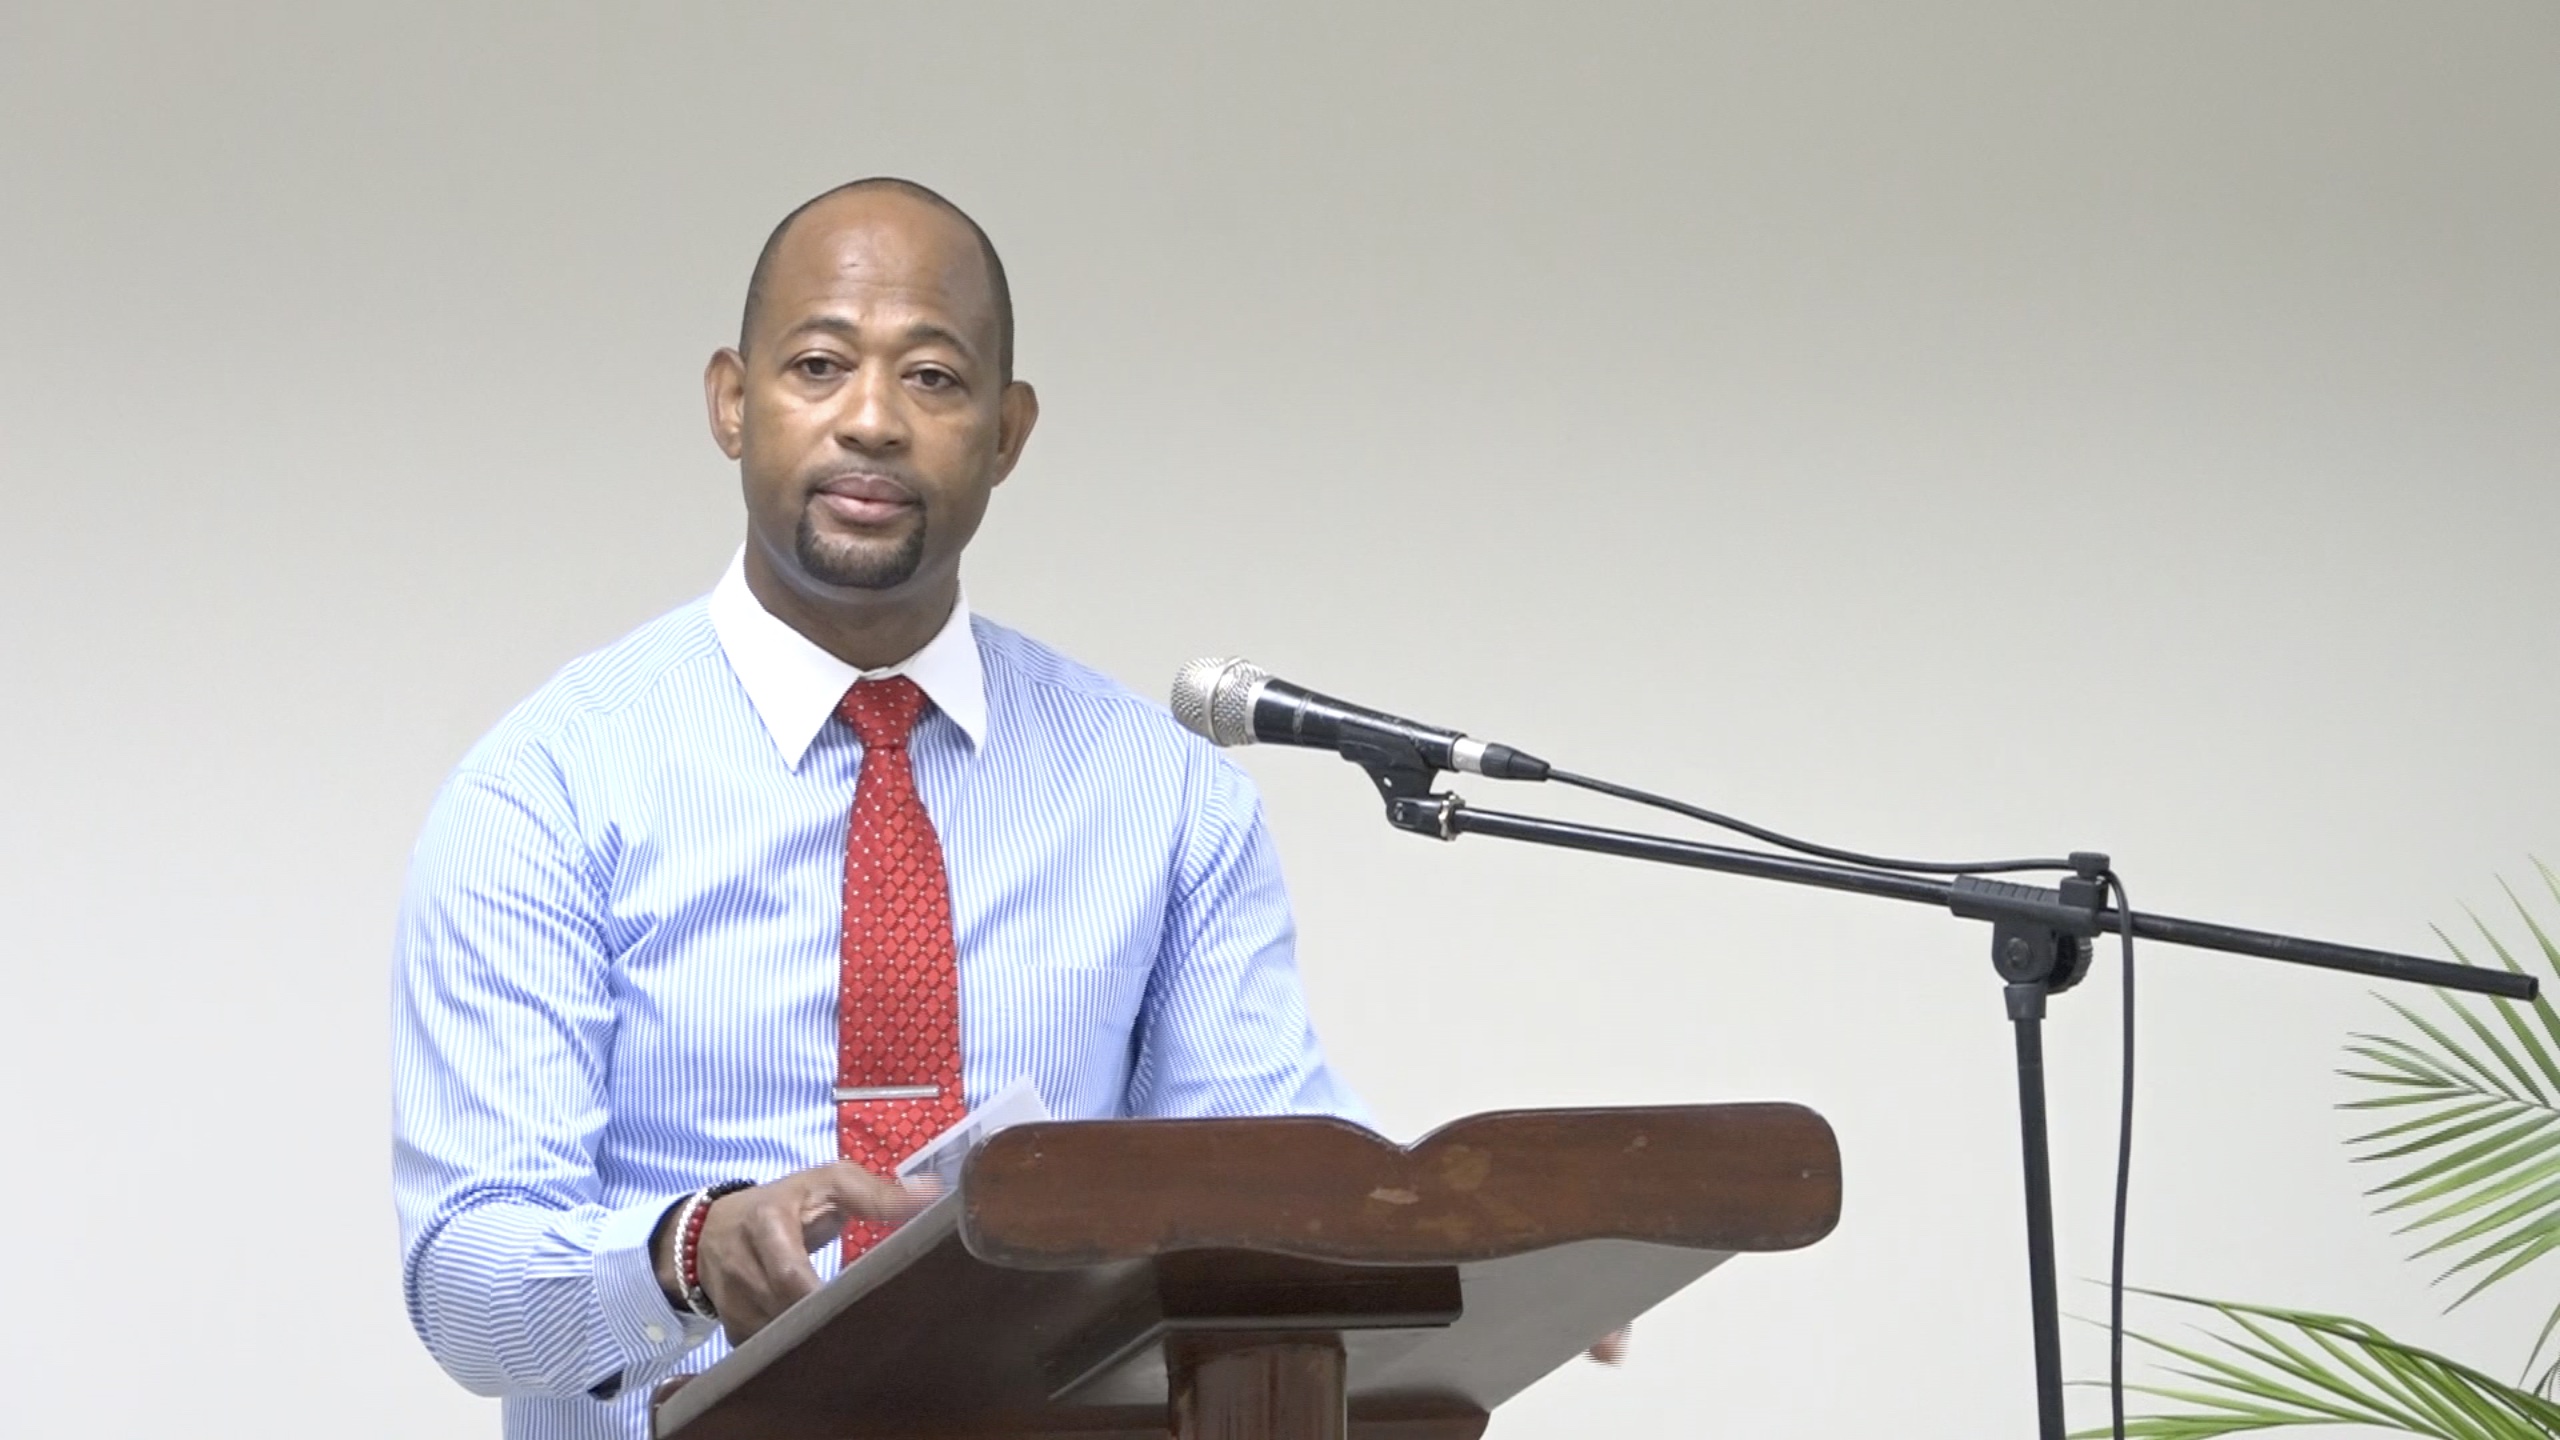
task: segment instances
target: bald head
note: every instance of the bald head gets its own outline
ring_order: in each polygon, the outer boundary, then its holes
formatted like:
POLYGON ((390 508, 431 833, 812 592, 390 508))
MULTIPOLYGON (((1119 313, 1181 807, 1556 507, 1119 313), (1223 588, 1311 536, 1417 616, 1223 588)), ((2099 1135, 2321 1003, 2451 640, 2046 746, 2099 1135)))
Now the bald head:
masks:
POLYGON ((813 213, 852 197, 874 194, 896 195, 923 204, 956 222, 972 239, 982 261, 988 301, 996 323, 996 363, 999 380, 1010 381, 1013 373, 1014 319, 1008 281, 1002 261, 988 236, 972 217, 938 192, 904 178, 881 176, 852 181, 816 195, 787 214, 768 235, 752 270, 742 314, 738 351, 743 355, 749 352, 776 261, 797 225, 813 213))

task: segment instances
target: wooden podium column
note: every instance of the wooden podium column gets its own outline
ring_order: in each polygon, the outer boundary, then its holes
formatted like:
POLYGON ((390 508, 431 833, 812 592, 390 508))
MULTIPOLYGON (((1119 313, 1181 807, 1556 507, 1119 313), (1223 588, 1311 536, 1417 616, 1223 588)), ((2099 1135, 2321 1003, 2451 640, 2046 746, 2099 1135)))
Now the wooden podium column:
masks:
POLYGON ((1345 1440, 1347 1429, 1347 1370, 1342 1339, 1334 1332, 1311 1331, 1260 1335, 1177 1335, 1169 1338, 1166 1351, 1174 1440, 1345 1440))

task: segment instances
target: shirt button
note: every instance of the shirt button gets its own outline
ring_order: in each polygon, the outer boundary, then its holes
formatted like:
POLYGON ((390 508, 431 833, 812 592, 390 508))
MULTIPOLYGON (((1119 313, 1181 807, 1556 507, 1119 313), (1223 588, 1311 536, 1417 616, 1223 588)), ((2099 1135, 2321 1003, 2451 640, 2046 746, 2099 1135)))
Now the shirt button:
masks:
POLYGON ((646 1340, 654 1344, 663 1342, 666 1333, 663 1326, 655 1322, 649 1322, 644 1327, 643 1333, 646 1340))

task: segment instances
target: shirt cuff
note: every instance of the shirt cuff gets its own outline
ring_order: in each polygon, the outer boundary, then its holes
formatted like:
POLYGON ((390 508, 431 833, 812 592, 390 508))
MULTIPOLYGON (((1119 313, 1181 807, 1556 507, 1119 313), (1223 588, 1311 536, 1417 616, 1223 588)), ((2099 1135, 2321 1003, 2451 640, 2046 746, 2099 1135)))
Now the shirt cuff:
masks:
POLYGON ((710 1337, 718 1323, 674 1308, 657 1280, 650 1239, 667 1210, 685 1197, 677 1196, 643 1202, 606 1213, 598 1233, 594 1255, 596 1288, 603 1319, 625 1362, 614 1389, 653 1382, 672 1362, 710 1337))

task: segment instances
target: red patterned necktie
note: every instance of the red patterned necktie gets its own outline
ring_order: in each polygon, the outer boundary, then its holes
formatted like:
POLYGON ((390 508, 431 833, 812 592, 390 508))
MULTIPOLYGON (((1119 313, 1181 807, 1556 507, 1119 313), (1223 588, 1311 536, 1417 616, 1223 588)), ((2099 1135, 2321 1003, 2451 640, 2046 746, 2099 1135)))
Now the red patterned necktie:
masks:
MULTIPOLYGON (((939 840, 915 787, 907 743, 927 699, 911 679, 897 677, 854 684, 836 712, 860 737, 864 751, 848 828, 843 905, 836 1106, 840 1156, 887 1177, 901 1161, 966 1113, 962 1089, 956 965, 947 876, 939 840)), ((887 1234, 890 1226, 860 1221, 845 1230, 841 1255, 849 1263, 887 1234)))

